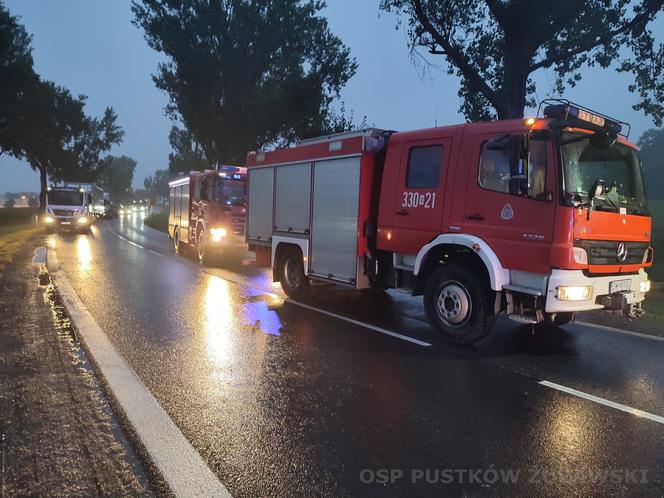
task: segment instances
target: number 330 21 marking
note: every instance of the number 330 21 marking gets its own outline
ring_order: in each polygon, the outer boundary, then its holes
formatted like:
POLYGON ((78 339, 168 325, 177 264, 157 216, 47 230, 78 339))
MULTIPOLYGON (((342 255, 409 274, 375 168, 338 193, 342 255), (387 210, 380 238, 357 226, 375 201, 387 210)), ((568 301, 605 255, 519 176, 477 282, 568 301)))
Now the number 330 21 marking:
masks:
POLYGON ((402 192, 402 207, 422 207, 426 209, 431 209, 435 208, 436 194, 435 192, 428 192, 424 193, 414 192, 402 192))

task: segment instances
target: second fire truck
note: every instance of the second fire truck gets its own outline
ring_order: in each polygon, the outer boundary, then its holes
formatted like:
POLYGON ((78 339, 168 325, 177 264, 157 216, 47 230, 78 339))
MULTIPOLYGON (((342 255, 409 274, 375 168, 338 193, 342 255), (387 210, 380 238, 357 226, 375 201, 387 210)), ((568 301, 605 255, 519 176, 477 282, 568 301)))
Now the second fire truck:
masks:
POLYGON ((174 250, 178 253, 188 247, 194 248, 200 262, 210 262, 234 241, 241 241, 244 233, 246 206, 246 168, 224 166, 217 170, 194 171, 169 183, 170 196, 169 205, 168 235, 173 241, 174 250))

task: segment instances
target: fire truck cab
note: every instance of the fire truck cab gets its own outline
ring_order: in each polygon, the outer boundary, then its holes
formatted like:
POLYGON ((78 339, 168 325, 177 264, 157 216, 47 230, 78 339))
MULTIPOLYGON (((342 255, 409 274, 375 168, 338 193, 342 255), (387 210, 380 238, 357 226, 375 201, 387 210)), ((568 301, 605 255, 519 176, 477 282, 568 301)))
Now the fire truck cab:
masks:
POLYGON ((564 100, 545 102, 543 117, 457 125, 399 133, 373 129, 303 141, 294 148, 248 154, 249 182, 247 241, 259 260, 272 266, 275 281, 280 281, 286 293, 296 298, 305 292, 310 279, 328 280, 360 288, 375 286, 409 289, 413 295, 424 295, 425 312, 435 329, 454 341, 471 344, 486 336, 499 312, 521 322, 562 324, 572 320, 578 310, 620 310, 632 317, 642 315, 641 303, 650 287, 644 268, 652 266, 651 221, 646 203, 641 165, 634 145, 627 140, 627 125, 564 100))
POLYGON ((246 207, 246 168, 231 166, 221 166, 218 170, 192 171, 187 175, 170 182, 169 187, 170 192, 168 234, 173 241, 175 253, 179 253, 185 247, 194 247, 200 262, 210 262, 234 241, 243 241, 246 207))

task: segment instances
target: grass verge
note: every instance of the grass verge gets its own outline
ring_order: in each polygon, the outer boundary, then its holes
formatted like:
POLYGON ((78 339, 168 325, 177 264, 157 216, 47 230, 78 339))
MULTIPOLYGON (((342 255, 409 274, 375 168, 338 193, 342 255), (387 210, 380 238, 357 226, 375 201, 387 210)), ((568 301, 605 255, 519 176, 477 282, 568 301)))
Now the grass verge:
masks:
POLYGON ((10 264, 21 249, 23 249, 25 243, 36 236, 44 233, 43 229, 33 227, 0 235, 0 271, 2 271, 6 265, 10 264))
POLYGON ((168 211, 161 211, 159 212, 155 212, 147 217, 143 220, 144 224, 156 230, 166 233, 168 232, 168 211))

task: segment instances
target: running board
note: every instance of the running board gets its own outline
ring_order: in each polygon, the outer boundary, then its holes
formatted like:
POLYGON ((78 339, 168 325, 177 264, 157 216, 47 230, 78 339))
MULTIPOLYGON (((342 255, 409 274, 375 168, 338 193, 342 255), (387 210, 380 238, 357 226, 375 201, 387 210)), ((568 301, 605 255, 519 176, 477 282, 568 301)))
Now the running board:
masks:
POLYGON ((512 320, 520 323, 535 324, 539 323, 539 322, 536 316, 531 315, 519 314, 511 314, 507 316, 512 320))

